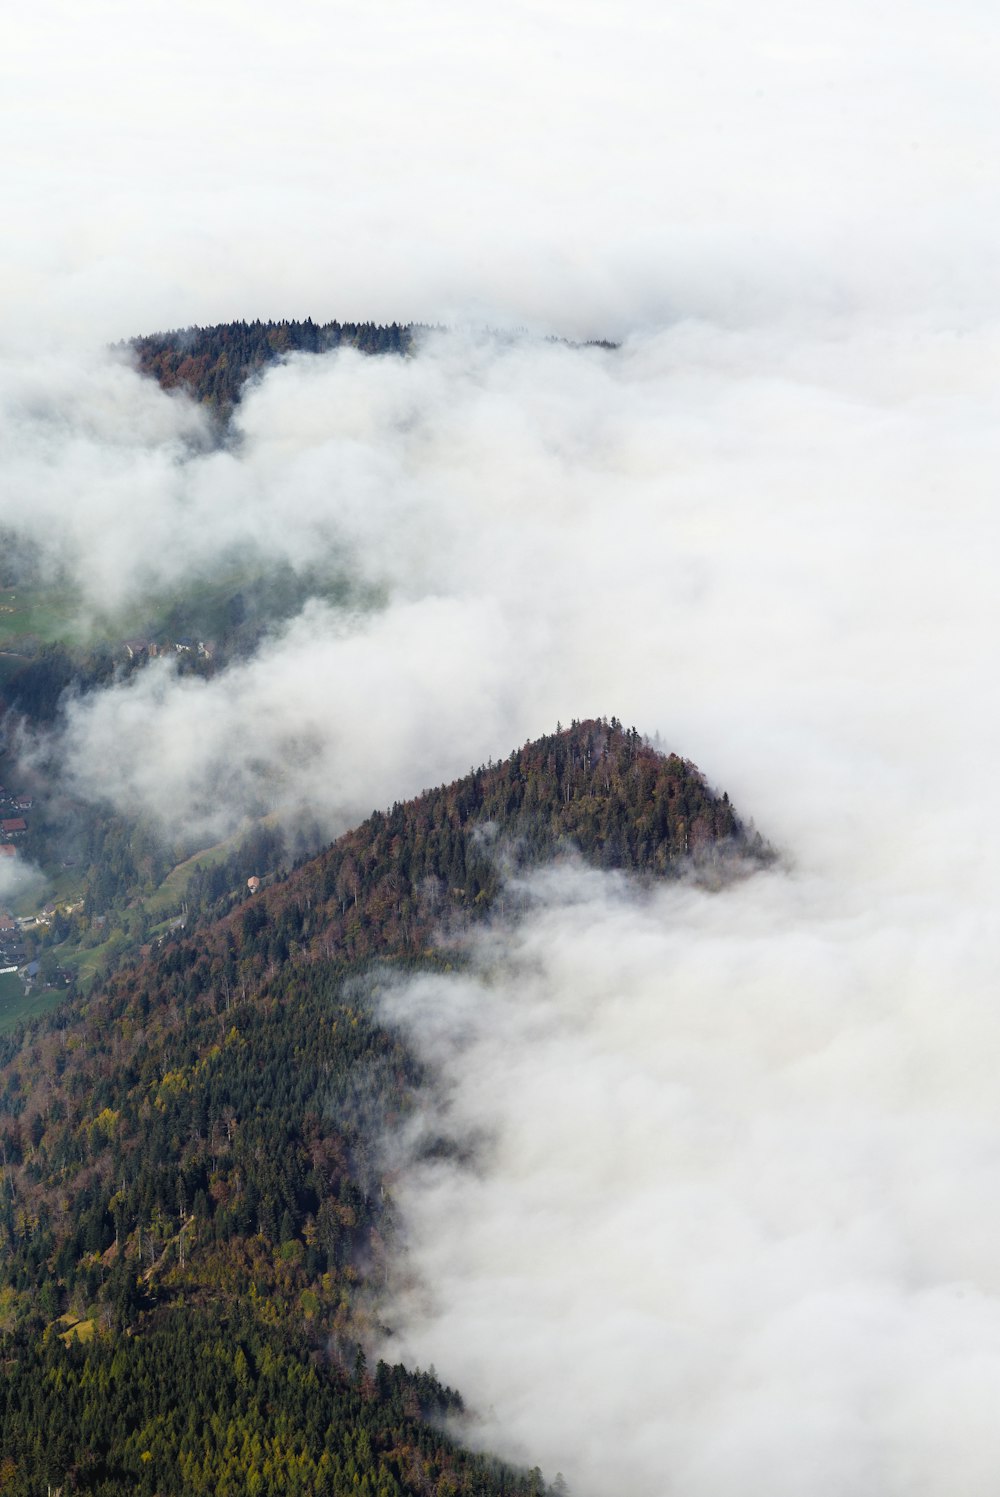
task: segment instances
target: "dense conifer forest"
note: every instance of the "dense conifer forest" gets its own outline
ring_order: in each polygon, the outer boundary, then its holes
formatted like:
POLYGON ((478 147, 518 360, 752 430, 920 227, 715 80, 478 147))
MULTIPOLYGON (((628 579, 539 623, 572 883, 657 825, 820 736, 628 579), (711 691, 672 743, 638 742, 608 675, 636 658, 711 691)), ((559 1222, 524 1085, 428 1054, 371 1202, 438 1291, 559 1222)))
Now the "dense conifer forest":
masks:
POLYGON ((427 1079, 401 1039, 381 1022, 369 995, 382 973, 461 965, 463 935, 473 922, 518 916, 507 875, 567 855, 648 879, 749 869, 770 855, 689 762, 659 754, 613 719, 574 724, 452 784, 381 813, 253 894, 226 864, 204 872, 198 892, 202 916, 176 938, 133 957, 52 1015, 0 1040, 0 1488, 14 1495, 38 1491, 40 1482, 94 1493, 524 1493, 545 1490, 540 1472, 515 1472, 463 1450, 439 1425, 461 1402, 431 1376, 365 1361, 378 1326, 377 1294, 395 1229, 381 1143, 417 1103, 427 1079))
POLYGON ((292 352, 319 353, 350 346, 365 354, 409 354, 416 330, 412 325, 337 322, 318 324, 309 319, 301 321, 238 322, 177 330, 134 338, 129 345, 139 371, 156 378, 164 389, 181 388, 222 415, 238 402, 246 381, 262 370, 292 352))

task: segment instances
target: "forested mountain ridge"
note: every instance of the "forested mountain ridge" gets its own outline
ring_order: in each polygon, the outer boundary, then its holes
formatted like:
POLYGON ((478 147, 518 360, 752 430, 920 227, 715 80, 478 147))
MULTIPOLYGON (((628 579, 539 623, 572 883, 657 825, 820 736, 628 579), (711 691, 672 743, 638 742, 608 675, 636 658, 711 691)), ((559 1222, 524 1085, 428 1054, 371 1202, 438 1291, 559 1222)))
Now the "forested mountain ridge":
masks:
POLYGON ((239 401, 245 382, 261 370, 293 352, 321 353, 348 346, 366 354, 409 354, 416 329, 411 325, 340 322, 317 324, 309 318, 305 321, 242 321, 205 327, 197 326, 132 338, 128 344, 139 372, 156 378, 164 389, 184 388, 196 399, 223 414, 239 401))
MULTIPOLYGON (((183 388, 195 399, 224 417, 239 402, 244 385, 254 376, 291 353, 320 354, 348 346, 366 355, 409 355, 415 352, 419 335, 432 329, 417 323, 380 325, 372 322, 330 322, 317 324, 310 318, 303 321, 240 321, 204 327, 196 326, 134 337, 126 345, 140 373, 156 378, 164 389, 183 388)), ((602 338, 568 346, 615 350, 619 345, 602 338)), ((548 337, 546 343, 566 343, 562 338, 548 337)), ((495 335, 515 339, 517 334, 495 335)))
POLYGON ((370 1375, 358 1353, 371 1331, 368 1287, 378 1280, 393 1224, 379 1148, 386 1132, 415 1105, 423 1077, 400 1037, 382 1024, 367 994, 386 960, 405 968, 461 962, 461 934, 469 922, 500 913, 505 870, 527 870, 570 847, 593 863, 652 878, 673 876, 730 848, 750 868, 769 853, 686 760, 661 756, 613 719, 575 724, 442 788, 378 814, 259 894, 221 892, 217 906, 238 905, 97 984, 89 995, 0 1045, 0 1345, 8 1370, 0 1386, 0 1492, 29 1493, 42 1478, 96 1493, 224 1492, 525 1493, 543 1490, 538 1473, 517 1474, 464 1453, 426 1422, 458 1401, 433 1380, 381 1365, 370 1375))
MULTIPOLYGON (((312 953, 352 960, 368 956, 415 955, 462 916, 482 917, 492 909, 510 872, 543 864, 560 852, 576 851, 594 866, 652 877, 676 877, 699 866, 707 876, 726 855, 761 860, 769 855, 760 837, 744 828, 725 795, 714 795, 695 766, 674 754, 664 756, 615 721, 587 720, 523 746, 503 761, 472 771, 460 780, 374 815, 264 897, 279 961, 294 943, 312 953)), ((253 921, 263 919, 259 903, 253 921)))

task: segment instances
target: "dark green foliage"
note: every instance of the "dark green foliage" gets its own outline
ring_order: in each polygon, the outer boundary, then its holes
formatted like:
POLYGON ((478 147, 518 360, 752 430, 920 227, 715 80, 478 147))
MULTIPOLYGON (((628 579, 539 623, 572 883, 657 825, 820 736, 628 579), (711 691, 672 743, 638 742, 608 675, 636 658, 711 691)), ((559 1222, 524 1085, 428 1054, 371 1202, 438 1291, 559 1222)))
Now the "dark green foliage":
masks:
POLYGON ((83 696, 107 686, 115 679, 128 677, 138 664, 121 658, 121 652, 105 641, 88 650, 72 649, 61 643, 41 644, 32 639, 21 639, 19 647, 24 664, 11 671, 4 688, 2 708, 11 708, 36 724, 50 725, 56 721, 70 695, 83 696))
POLYGON ((279 869, 285 857, 285 838, 280 828, 261 823, 253 829, 225 859, 210 865, 197 865, 187 885, 185 898, 190 910, 198 912, 209 910, 221 903, 230 904, 234 897, 245 897, 247 882, 251 876, 263 877, 279 869))
POLYGON ((84 915, 88 918, 101 915, 133 898, 137 892, 148 892, 155 888, 169 869, 170 862, 161 840, 148 825, 136 818, 107 813, 106 808, 84 808, 79 812, 79 831, 84 838, 83 860, 88 870, 85 884, 84 915))
POLYGON ((240 1306, 168 1312, 152 1318, 138 1337, 100 1334, 86 1347, 48 1333, 42 1341, 19 1337, 0 1383, 0 1491, 13 1497, 32 1497, 47 1485, 109 1497, 179 1493, 212 1497, 244 1497, 248 1493, 381 1497, 430 1492, 525 1497, 540 1490, 533 1477, 463 1451, 428 1422, 461 1412, 460 1398, 430 1376, 380 1364, 370 1378, 360 1357, 351 1373, 312 1356, 303 1338, 285 1328, 265 1325, 240 1306))
POLYGON ((131 339, 130 345, 140 372, 154 376, 164 389, 183 387, 197 400, 224 414, 238 402, 246 382, 261 370, 291 352, 319 353, 350 346, 365 354, 407 354, 411 351, 415 329, 410 326, 331 322, 319 325, 308 319, 304 322, 236 322, 205 328, 195 327, 131 339))
POLYGON ((51 724, 57 716, 65 693, 71 686, 82 696, 109 683, 115 675, 115 663, 111 650, 103 646, 85 655, 75 655, 59 643, 46 645, 11 677, 5 692, 6 703, 37 723, 51 724))

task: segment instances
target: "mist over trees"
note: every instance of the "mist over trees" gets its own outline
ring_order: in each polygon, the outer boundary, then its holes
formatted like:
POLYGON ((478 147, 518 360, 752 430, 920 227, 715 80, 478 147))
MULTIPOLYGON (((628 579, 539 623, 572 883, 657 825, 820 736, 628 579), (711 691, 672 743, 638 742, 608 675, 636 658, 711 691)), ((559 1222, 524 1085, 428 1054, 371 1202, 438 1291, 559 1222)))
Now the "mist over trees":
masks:
POLYGON ((432 1376, 364 1361, 379 1328, 379 1295, 395 1233, 387 1142, 434 1082, 371 1001, 382 972, 438 971, 462 962, 463 931, 488 919, 516 918, 517 895, 503 908, 508 881, 562 854, 648 878, 744 875, 768 860, 769 851, 687 761, 655 752, 633 730, 603 719, 575 723, 443 788, 395 805, 257 891, 246 870, 281 861, 281 834, 262 826, 234 856, 192 880, 192 925, 157 947, 122 957, 117 970, 26 1032, 0 1038, 0 1337, 13 1370, 0 1385, 3 1490, 27 1495, 41 1479, 100 1494, 168 1491, 178 1475, 189 1492, 440 1493, 541 1497, 544 1480, 467 1453, 435 1425, 462 1404, 432 1376))

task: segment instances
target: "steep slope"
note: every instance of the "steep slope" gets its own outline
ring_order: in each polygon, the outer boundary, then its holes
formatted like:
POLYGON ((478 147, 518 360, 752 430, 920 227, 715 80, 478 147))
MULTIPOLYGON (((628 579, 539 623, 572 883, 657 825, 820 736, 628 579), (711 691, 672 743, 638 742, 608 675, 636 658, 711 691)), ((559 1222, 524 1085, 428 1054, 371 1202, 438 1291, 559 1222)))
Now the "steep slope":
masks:
POLYGON ((378 1281, 392 1222, 381 1173, 380 1140, 413 1104, 422 1079, 414 1057, 379 1021, 367 995, 380 964, 431 965, 461 961, 461 934, 470 921, 498 917, 506 870, 525 870, 565 851, 649 878, 717 871, 724 853, 748 869, 769 855, 689 763, 657 753, 613 720, 581 723, 370 820, 260 894, 222 897, 239 904, 138 963, 0 1050, 0 1322, 9 1372, 0 1389, 0 1445, 10 1464, 3 1492, 29 1492, 41 1477, 96 1492, 348 1491, 376 1492, 541 1490, 538 1475, 517 1476, 466 1454, 426 1423, 458 1400, 432 1380, 381 1366, 369 1377, 359 1353, 369 1327, 365 1286, 378 1281))
POLYGON ((464 918, 483 918, 492 910, 509 874, 574 850, 596 867, 625 870, 644 877, 677 877, 696 870, 708 880, 745 860, 756 863, 771 855, 758 835, 742 826, 726 795, 714 795, 695 766, 673 754, 662 755, 613 719, 582 721, 516 750, 507 760, 471 771, 464 779, 372 816, 246 912, 247 935, 259 934, 270 959, 283 961, 292 949, 345 960, 417 954, 464 918))

